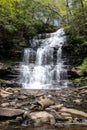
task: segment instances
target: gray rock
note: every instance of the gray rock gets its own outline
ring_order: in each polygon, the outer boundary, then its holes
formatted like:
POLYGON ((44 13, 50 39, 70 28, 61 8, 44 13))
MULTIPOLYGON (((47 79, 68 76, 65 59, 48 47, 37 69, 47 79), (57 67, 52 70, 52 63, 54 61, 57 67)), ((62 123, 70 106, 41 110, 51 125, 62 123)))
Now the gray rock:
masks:
POLYGON ((83 117, 87 118, 87 113, 86 113, 82 111, 76 110, 78 109, 67 108, 63 107, 60 111, 62 112, 66 112, 72 114, 72 116, 77 115, 75 116, 83 117))
POLYGON ((21 115, 23 115, 25 111, 24 111, 20 109, 16 109, 4 108, 0 108, 0 117, 15 117, 21 115))
POLYGON ((45 111, 41 111, 39 112, 34 112, 30 113, 30 114, 31 119, 35 122, 35 125, 37 125, 41 123, 47 123, 47 122, 51 124, 55 124, 55 120, 54 116, 49 113, 45 111))
POLYGON ((7 103, 3 103, 2 102, 1 107, 8 107, 10 104, 6 102, 7 103))

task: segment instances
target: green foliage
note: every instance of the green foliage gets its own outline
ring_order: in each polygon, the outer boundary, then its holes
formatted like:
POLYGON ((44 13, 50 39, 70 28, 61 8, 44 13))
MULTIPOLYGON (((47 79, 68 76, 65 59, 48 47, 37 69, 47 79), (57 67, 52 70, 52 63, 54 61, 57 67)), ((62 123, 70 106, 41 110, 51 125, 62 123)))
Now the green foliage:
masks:
POLYGON ((85 41, 84 43, 83 41, 82 47, 87 47, 87 41, 85 41))
MULTIPOLYGON (((12 55, 12 52, 14 52, 23 48, 24 47, 26 47, 30 44, 26 44, 29 42, 29 37, 31 38, 38 33, 51 32, 52 32, 57 29, 57 28, 53 26, 54 19, 58 18, 57 17, 57 12, 56 14, 53 10, 54 4, 52 6, 53 0, 49 0, 45 1, 41 0, 0 0, 0 58, 2 54, 4 58, 5 57, 11 57, 8 55, 12 55), (5 52, 6 54, 6 55, 2 53, 5 52)), ((57 10, 57 7, 54 8, 57 10)))
POLYGON ((84 86, 87 86, 87 76, 81 76, 83 77, 73 79, 73 82, 77 83, 81 83, 83 87, 84 86))
POLYGON ((81 64, 81 68, 83 72, 87 70, 87 59, 86 57, 83 61, 82 66, 81 64))
MULTIPOLYGON (((20 48, 27 45, 29 37, 31 38, 38 33, 49 32, 51 32, 57 29, 57 28, 53 26, 55 20, 61 23, 65 29, 65 30, 69 36, 70 41, 79 48, 85 46, 87 41, 86 35, 87 33, 87 20, 86 16, 87 12, 87 0, 83 0, 76 1, 78 0, 71 0, 69 3, 69 0, 0 0, 0 51, 3 47, 6 51, 7 49, 11 50, 15 50, 15 47, 17 50, 17 45, 19 49, 20 48), (22 45, 21 43, 22 41, 22 45)), ((78 52, 78 50, 75 50, 75 52, 78 52)))

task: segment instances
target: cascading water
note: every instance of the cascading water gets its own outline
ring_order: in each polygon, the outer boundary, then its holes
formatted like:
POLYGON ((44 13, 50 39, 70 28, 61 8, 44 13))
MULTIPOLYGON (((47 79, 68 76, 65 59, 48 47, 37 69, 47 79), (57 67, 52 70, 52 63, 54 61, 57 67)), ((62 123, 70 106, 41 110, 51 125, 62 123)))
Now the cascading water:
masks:
POLYGON ((64 68, 64 61, 62 57, 62 47, 64 44, 66 40, 66 37, 64 33, 63 29, 59 29, 57 32, 49 34, 50 35, 46 34, 46 38, 45 39, 41 39, 42 35, 38 35, 38 37, 34 37, 34 38, 31 43, 31 48, 25 48, 24 51, 23 61, 20 68, 21 72, 21 78, 20 82, 24 88, 31 89, 58 89, 67 87, 67 72, 64 68))

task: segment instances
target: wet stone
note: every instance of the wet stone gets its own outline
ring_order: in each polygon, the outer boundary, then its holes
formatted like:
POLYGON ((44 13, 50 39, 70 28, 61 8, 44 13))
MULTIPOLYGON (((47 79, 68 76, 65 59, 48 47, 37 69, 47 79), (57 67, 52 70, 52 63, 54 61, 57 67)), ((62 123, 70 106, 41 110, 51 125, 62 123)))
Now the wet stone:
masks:
POLYGON ((6 107, 10 106, 10 103, 3 103, 2 102, 1 107, 6 107))
POLYGON ((18 99, 23 100, 29 98, 27 96, 21 95, 18 97, 18 99))
POLYGON ((54 115, 52 115, 45 111, 39 111, 41 112, 36 112, 30 113, 30 116, 33 121, 34 119, 35 124, 45 123, 49 122, 51 124, 55 124, 55 120, 53 116, 54 115))
POLYGON ((16 109, 4 108, 0 108, 0 116, 5 117, 12 117, 22 115, 24 114, 24 111, 20 109, 16 109))

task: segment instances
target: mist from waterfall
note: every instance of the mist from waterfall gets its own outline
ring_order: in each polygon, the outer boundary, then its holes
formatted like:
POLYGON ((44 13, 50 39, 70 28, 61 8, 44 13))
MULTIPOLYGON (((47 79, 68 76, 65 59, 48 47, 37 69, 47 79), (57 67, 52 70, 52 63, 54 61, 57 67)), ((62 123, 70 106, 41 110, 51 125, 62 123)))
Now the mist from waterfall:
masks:
POLYGON ((31 48, 25 48, 24 51, 23 57, 23 61, 20 66, 20 73, 21 77, 20 82, 22 84, 23 88, 30 89, 58 89, 67 87, 67 71, 64 67, 64 61, 62 57, 62 47, 65 43, 66 41, 66 37, 64 32, 63 29, 60 29, 54 33, 46 34, 45 33, 45 38, 42 37, 44 37, 43 34, 41 34, 37 36, 34 37, 31 42, 31 48))

